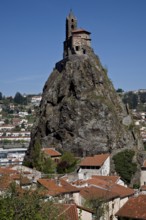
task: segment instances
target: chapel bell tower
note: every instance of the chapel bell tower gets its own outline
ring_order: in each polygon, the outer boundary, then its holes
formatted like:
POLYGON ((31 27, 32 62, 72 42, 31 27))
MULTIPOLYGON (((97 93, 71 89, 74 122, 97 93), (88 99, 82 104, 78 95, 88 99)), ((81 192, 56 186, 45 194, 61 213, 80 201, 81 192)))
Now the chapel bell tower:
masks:
POLYGON ((89 47, 90 47, 90 41, 91 43, 90 34, 92 34, 84 29, 80 29, 77 26, 77 20, 75 16, 74 16, 72 11, 70 11, 70 12, 66 19, 66 38, 64 42, 64 49, 63 58, 67 58, 68 57, 75 54, 80 55, 86 54, 86 48, 89 47))

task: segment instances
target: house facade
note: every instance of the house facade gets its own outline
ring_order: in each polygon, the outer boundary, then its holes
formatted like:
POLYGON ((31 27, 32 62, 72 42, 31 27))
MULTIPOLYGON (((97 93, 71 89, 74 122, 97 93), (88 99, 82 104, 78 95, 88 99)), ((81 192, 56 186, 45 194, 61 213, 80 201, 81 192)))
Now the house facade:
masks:
POLYGON ((85 157, 81 162, 79 166, 78 173, 78 178, 81 179, 87 179, 89 178, 93 175, 100 175, 105 176, 109 175, 110 171, 110 154, 99 154, 101 155, 96 155, 92 157, 85 157))

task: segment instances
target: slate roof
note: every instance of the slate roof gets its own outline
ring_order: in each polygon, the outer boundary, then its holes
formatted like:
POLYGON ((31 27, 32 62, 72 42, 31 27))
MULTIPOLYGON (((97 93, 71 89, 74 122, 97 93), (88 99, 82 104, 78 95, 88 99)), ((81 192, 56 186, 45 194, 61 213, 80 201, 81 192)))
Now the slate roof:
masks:
POLYGON ((137 197, 133 197, 128 200, 116 214, 116 216, 121 217, 130 218, 135 219, 146 220, 146 195, 140 195, 137 197))
POLYGON ((73 35, 75 32, 75 34, 78 33, 83 33, 84 32, 88 34, 92 34, 84 29, 81 28, 79 29, 72 30, 73 35))

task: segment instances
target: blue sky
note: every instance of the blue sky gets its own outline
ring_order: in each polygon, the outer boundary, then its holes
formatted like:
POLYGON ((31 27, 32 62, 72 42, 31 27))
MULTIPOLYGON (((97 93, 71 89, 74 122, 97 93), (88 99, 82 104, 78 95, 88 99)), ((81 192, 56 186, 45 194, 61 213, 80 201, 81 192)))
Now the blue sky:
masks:
POLYGON ((17 92, 29 94, 42 92, 43 87, 54 67, 56 62, 62 59, 63 49, 63 42, 65 38, 65 20, 71 8, 78 20, 78 26, 91 32, 92 44, 95 53, 99 56, 103 66, 107 67, 109 77, 112 81, 115 88, 123 88, 125 91, 141 89, 146 89, 146 0, 56 0, 0 0, 0 87, 0 91, 6 96, 10 95, 14 96, 17 92))

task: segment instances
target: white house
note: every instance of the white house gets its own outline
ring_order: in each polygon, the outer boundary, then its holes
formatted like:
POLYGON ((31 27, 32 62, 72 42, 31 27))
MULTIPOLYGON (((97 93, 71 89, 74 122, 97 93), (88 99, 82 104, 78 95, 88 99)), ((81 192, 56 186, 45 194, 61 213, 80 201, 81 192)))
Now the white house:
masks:
POLYGON ((89 178, 93 175, 100 175, 105 176, 109 175, 110 171, 110 154, 98 154, 100 155, 95 155, 92 157, 85 157, 81 162, 79 166, 78 174, 78 178, 81 179, 87 179, 89 178))
POLYGON ((141 168, 141 175, 140 182, 141 186, 144 185, 146 185, 146 159, 143 163, 142 167, 141 168))

